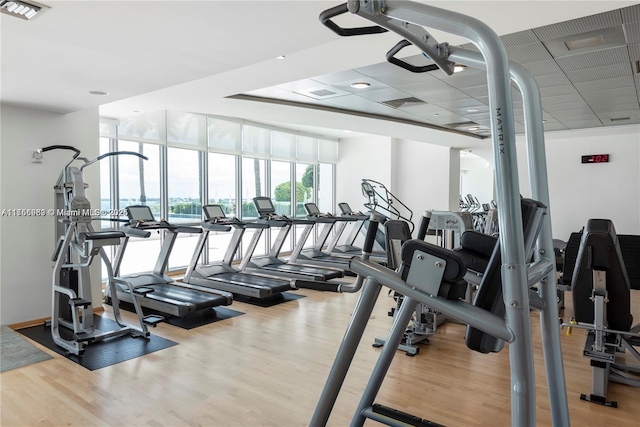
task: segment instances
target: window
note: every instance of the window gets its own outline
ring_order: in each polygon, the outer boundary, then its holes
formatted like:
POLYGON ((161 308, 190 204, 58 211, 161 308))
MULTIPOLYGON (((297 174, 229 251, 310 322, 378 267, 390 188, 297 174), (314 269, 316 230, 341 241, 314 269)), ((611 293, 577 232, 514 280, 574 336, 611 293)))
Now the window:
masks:
POLYGON ((232 155, 213 153, 208 153, 208 203, 213 204, 219 204, 223 206, 226 214, 236 216, 236 156, 232 155))
MULTIPOLYGON (((291 195, 292 193, 291 184, 292 164, 288 162, 271 161, 271 188, 272 186, 271 196, 277 214, 281 215, 292 216, 292 211, 291 195)), ((287 252, 292 250, 291 237, 291 235, 284 243, 281 250, 287 252)), ((272 243, 280 229, 275 229, 271 231, 271 239, 272 243)))
POLYGON ((146 205, 150 207, 154 215, 159 218, 161 214, 160 185, 160 147, 157 145, 126 141, 118 141, 118 151, 131 151, 140 153, 149 158, 146 161, 138 157, 132 156, 118 156, 118 178, 119 200, 118 208, 123 209, 130 205, 146 205))
POLYGON ((266 196, 266 161, 261 159, 244 157, 242 160, 242 198, 241 215, 242 219, 248 219, 257 218, 257 212, 253 203, 253 197, 266 196))
MULTIPOLYGON (((148 157, 146 161, 138 157, 132 156, 117 156, 118 172, 119 208, 123 209, 131 205, 148 205, 158 220, 161 216, 160 183, 160 149, 159 145, 126 141, 118 141, 118 150, 138 152, 148 157)), ((161 245, 160 234, 154 233, 148 238, 131 238, 125 252, 120 271, 121 275, 153 270, 161 245)))
POLYGON ((201 219, 202 214, 200 183, 200 164, 198 151, 175 148, 167 148, 167 168, 168 210, 169 223, 199 223, 201 219))
MULTIPOLYGON (((200 223, 202 202, 222 205, 226 214, 251 221, 258 217, 252 199, 257 196, 271 196, 278 214, 305 216, 304 203, 315 200, 323 212, 334 212, 335 165, 337 161, 338 143, 334 141, 237 119, 174 111, 156 111, 118 120, 100 118, 100 154, 114 150, 138 152, 148 157, 146 161, 133 156, 119 156, 103 160, 100 165, 101 210, 123 209, 127 206, 140 204, 149 206, 157 219, 164 218, 174 223, 195 224, 200 223)), ((155 233, 148 239, 131 238, 120 272, 124 274, 153 270, 161 244, 161 233, 155 233)), ((184 267, 190 259, 199 234, 181 234, 176 241, 170 260, 170 268, 184 267)), ((222 260, 233 232, 212 233, 208 240, 208 258, 212 261, 222 260)), ((268 230, 255 249, 255 255, 265 254, 268 243, 276 237, 268 230)), ((301 226, 283 246, 283 251, 291 250, 294 239, 302 230, 301 226)), ((254 231, 249 229, 243 239, 245 248, 254 231)), ((314 238, 309 237, 306 247, 312 245, 314 238)), ((103 228, 114 224, 103 222, 103 228)))
MULTIPOLYGON (((227 216, 237 216, 236 189, 237 188, 236 181, 237 177, 236 166, 236 162, 237 156, 227 154, 212 153, 208 153, 208 204, 221 204, 227 216)), ((210 232, 208 238, 209 262, 222 260, 226 250, 231 240, 233 231, 227 232, 210 232)))
POLYGON ((320 211, 335 213, 335 208, 336 204, 334 200, 334 164, 319 163, 318 168, 318 172, 316 180, 317 182, 317 204, 320 211))

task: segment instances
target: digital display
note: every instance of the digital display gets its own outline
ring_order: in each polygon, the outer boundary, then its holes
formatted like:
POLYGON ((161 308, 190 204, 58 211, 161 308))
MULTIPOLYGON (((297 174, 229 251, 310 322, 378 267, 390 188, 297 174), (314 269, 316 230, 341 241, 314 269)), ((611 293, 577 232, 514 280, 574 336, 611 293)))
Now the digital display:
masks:
POLYGON ((314 203, 308 203, 304 205, 307 211, 308 215, 314 215, 320 213, 320 212, 316 204, 314 203))
POLYGON ((593 155, 583 155, 581 161, 584 165, 584 163, 605 163, 609 162, 610 158, 610 154, 597 154, 593 155))
POLYGON ((221 205, 206 205, 208 206, 204 206, 204 210, 206 218, 207 219, 221 218, 225 218, 225 214, 221 205))
POLYGON ((148 206, 130 206, 126 208, 127 214, 129 219, 133 221, 154 221, 154 217, 151 210, 148 206))

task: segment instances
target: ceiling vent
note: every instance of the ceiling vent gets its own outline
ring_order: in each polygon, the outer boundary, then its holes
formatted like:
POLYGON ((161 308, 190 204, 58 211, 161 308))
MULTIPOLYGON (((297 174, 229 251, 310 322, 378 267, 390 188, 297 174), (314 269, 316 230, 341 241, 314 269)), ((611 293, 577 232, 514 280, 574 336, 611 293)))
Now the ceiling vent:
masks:
POLYGON ((31 20, 48 10, 50 7, 33 1, 7 0, 0 0, 0 12, 25 20, 31 20))
POLYGON ((585 32, 542 42, 549 52, 555 58, 605 49, 627 45, 622 25, 614 27, 606 28, 598 30, 585 32))
POLYGON ((426 104, 426 102, 414 97, 409 97, 405 98, 398 99, 379 102, 382 104, 394 108, 408 107, 417 105, 421 105, 426 104))
POLYGON ((613 122, 621 121, 630 120, 630 117, 619 117, 617 118, 610 118, 610 121, 613 122))
POLYGON ((444 124, 444 126, 454 129, 459 130, 465 131, 474 130, 479 130, 480 126, 476 122, 470 121, 467 121, 463 122, 459 122, 444 124), (470 129, 470 128, 474 128, 475 129, 470 129))
POLYGON ((324 86, 316 87, 299 90, 294 91, 295 93, 309 97, 317 100, 321 100, 333 98, 348 95, 351 93, 332 87, 324 86))

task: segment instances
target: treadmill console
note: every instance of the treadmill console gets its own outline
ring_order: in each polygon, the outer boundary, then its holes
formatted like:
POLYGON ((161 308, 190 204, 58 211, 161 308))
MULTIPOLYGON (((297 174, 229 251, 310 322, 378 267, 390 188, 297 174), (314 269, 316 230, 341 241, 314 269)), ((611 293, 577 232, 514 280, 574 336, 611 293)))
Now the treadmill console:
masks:
POLYGON ((205 219, 208 220, 226 219, 226 215, 221 205, 207 205, 202 207, 205 215, 205 219))
POLYGON ((338 204, 342 214, 345 215, 352 214, 353 212, 350 207, 348 203, 344 202, 338 204))
POLYGON ((126 210, 129 221, 129 225, 133 228, 147 229, 170 228, 174 227, 165 221, 156 221, 150 207, 145 205, 135 205, 126 207, 126 210))

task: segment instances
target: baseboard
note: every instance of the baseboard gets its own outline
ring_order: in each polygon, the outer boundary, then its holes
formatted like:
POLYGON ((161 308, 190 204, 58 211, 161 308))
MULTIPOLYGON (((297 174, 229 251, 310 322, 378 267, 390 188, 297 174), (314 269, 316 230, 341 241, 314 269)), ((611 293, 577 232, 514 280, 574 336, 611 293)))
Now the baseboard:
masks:
MULTIPOLYGON (((50 317, 41 318, 25 321, 7 325, 10 329, 17 330, 29 327, 40 325, 50 320, 50 317)), ((93 309, 93 313, 100 315, 106 310, 101 306, 93 309)))

